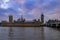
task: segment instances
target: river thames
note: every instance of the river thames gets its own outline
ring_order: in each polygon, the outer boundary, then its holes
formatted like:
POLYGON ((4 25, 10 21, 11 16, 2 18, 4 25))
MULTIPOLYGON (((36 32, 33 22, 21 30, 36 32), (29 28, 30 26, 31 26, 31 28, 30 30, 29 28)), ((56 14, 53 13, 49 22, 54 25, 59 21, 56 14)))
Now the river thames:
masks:
POLYGON ((56 29, 57 28, 44 27, 0 27, 0 40, 60 40, 60 30, 56 29))

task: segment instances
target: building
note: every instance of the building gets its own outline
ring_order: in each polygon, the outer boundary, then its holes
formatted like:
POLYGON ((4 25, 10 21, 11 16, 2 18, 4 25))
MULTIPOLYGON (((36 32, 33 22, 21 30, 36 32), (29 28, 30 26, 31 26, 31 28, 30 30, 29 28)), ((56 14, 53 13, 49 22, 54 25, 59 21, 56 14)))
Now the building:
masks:
POLYGON ((45 15, 41 14, 41 18, 32 20, 33 21, 25 21, 25 17, 24 19, 22 15, 21 18, 18 19, 13 21, 13 16, 11 15, 9 15, 9 22, 7 23, 2 23, 2 26, 18 26, 23 27, 21 26, 25 27, 29 26, 27 27, 31 26, 29 27, 33 27, 37 26, 35 27, 44 26, 44 16, 45 15), (41 19, 41 20, 40 21, 40 19, 41 19))
POLYGON ((12 23, 13 21, 13 16, 11 15, 9 15, 9 23, 12 23))
POLYGON ((41 24, 44 24, 44 16, 42 12, 41 17, 41 24))
POLYGON ((14 19, 14 23, 21 23, 25 22, 25 17, 24 19, 22 15, 21 17, 16 20, 16 22, 14 19))

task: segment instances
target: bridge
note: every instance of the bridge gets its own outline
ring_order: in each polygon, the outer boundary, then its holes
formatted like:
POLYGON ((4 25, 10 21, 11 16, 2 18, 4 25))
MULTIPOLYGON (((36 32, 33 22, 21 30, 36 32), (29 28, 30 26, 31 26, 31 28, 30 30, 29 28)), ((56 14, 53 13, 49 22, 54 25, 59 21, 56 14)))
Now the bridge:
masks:
POLYGON ((49 22, 51 23, 46 23, 47 26, 59 28, 60 26, 60 22, 49 22))

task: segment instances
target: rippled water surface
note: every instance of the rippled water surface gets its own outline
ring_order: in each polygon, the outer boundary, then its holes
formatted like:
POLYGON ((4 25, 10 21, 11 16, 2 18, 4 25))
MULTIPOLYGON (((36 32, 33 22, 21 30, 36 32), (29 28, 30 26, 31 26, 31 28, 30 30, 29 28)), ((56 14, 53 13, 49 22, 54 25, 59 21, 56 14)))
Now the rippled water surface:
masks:
POLYGON ((48 27, 0 27, 0 40, 60 40, 60 30, 48 27))

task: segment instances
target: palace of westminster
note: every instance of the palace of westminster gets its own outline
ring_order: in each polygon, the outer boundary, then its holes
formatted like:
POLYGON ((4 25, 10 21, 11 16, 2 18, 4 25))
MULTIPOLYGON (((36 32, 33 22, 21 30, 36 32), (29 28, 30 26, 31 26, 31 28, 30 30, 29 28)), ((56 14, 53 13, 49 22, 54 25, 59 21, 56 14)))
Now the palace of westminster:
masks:
POLYGON ((0 23, 4 26, 9 26, 13 25, 14 26, 15 25, 16 26, 20 25, 18 26, 24 26, 22 25, 26 26, 30 25, 29 26, 35 25, 36 26, 44 24, 44 16, 45 15, 41 14, 41 18, 39 19, 34 19, 31 21, 25 21, 27 20, 23 18, 23 16, 20 17, 22 18, 17 19, 17 21, 13 20, 13 16, 11 15, 9 15, 9 22, 5 21, 3 21, 0 23))

